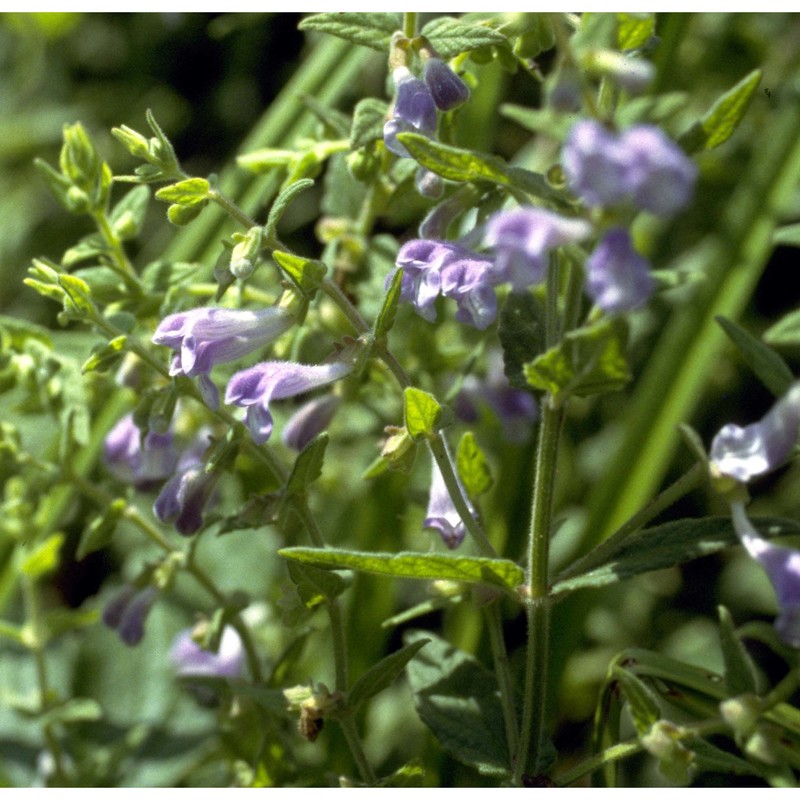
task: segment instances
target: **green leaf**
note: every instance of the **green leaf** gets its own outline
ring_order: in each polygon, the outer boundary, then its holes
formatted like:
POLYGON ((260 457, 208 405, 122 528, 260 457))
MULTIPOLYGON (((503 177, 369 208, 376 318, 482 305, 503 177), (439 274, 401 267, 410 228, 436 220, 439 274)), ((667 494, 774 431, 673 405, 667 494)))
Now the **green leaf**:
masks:
POLYGON ((270 210, 267 222, 264 228, 264 236, 269 239, 274 236, 281 218, 295 197, 306 189, 311 187, 315 182, 309 178, 303 178, 281 189, 270 210))
POLYGON ((420 788, 424 786, 425 771, 421 762, 417 759, 413 759, 396 770, 388 776, 383 778, 378 782, 377 786, 381 788, 420 788))
POLYGON ((376 341, 386 338, 394 323, 402 289, 402 283, 403 273, 402 269, 398 269, 393 276, 374 324, 373 330, 373 334, 376 341))
POLYGON ((630 127, 636 123, 645 121, 656 124, 660 123, 673 117, 685 108, 689 100, 689 95, 685 92, 669 92, 669 93, 631 98, 621 106, 616 116, 617 125, 621 128, 630 127))
POLYGON ((159 200, 181 206, 195 206, 208 200, 210 195, 210 185, 208 180, 201 178, 190 178, 162 188, 156 192, 155 197, 159 200))
POLYGON ((446 179, 460 182, 469 181, 484 181, 503 186, 516 188, 540 198, 551 199, 558 195, 541 175, 521 168, 509 166, 499 157, 446 145, 432 140, 425 136, 415 133, 405 132, 398 134, 398 140, 406 147, 413 158, 420 164, 446 179))
POLYGON ((745 361, 759 380, 766 386, 775 397, 782 397, 794 381, 793 373, 783 359, 767 345, 763 343, 735 323, 721 316, 714 317, 727 335, 736 346, 745 361))
POLYGON ((642 13, 617 13, 617 45, 620 50, 629 50, 641 48, 648 42, 655 33, 655 16, 651 11, 642 13))
POLYGON ((274 250, 272 254, 273 258, 293 283, 307 296, 312 294, 320 287, 328 267, 322 262, 278 250, 274 250))
POLYGON ((66 250, 61 260, 62 266, 69 268, 83 261, 90 259, 97 258, 108 251, 108 246, 99 234, 95 233, 81 238, 75 245, 66 250))
POLYGON ((504 737, 504 724, 494 675, 480 665, 474 658, 427 631, 414 631, 404 638, 408 645, 424 639, 429 640, 428 645, 407 666, 408 678, 413 691, 415 707, 421 719, 430 729, 445 749, 461 762, 474 767, 483 774, 503 775, 508 773, 510 760, 504 737))
POLYGON ((780 320, 766 331, 763 338, 766 343, 776 346, 800 346, 800 309, 786 315, 780 320))
POLYGON ((329 437, 324 431, 306 445, 297 457, 287 482, 286 489, 286 494, 304 493, 309 485, 319 478, 322 473, 325 452, 329 437))
POLYGON ((773 241, 775 245, 788 245, 794 247, 800 247, 800 222, 782 226, 776 229, 773 235, 773 241))
POLYGON ((81 316, 85 316, 90 317, 94 315, 95 311, 94 305, 91 299, 91 291, 89 285, 83 280, 75 275, 65 274, 61 274, 58 278, 58 283, 64 291, 64 310, 71 314, 76 313, 81 316))
POLYGON ((354 151, 373 141, 383 139, 383 128, 388 108, 388 103, 376 98, 364 98, 356 104, 353 114, 353 119, 350 134, 350 149, 354 151))
POLYGON ((81 368, 82 375, 92 371, 104 372, 117 363, 125 351, 127 343, 127 336, 123 335, 114 338, 107 343, 94 348, 91 355, 84 363, 81 368))
POLYGON ((530 292, 510 293, 500 311, 498 333, 503 350, 504 372, 512 387, 519 389, 530 390, 524 371, 524 364, 531 361, 545 350, 545 313, 543 304, 530 292))
POLYGON ((124 241, 135 238, 141 230, 145 217, 150 198, 150 190, 147 186, 141 185, 133 188, 115 205, 109 216, 109 220, 118 236, 124 241))
POLYGON ((429 640, 425 639, 419 639, 384 658, 369 669, 357 679, 348 693, 347 700, 348 709, 356 710, 369 699, 390 686, 405 668, 408 663, 429 640))
POLYGON ((304 606, 309 609, 313 609, 327 600, 332 600, 343 592, 348 586, 348 582, 340 575, 333 571, 318 568, 298 562, 289 561, 287 565, 290 577, 295 585, 299 597, 304 606))
POLYGON ((683 742, 683 746, 695 754, 694 763, 699 771, 712 772, 723 774, 748 775, 758 775, 759 771, 755 766, 740 758, 719 748, 702 738, 692 738, 683 742))
POLYGON ((735 696, 747 693, 757 693, 757 684, 754 664, 736 633, 730 613, 726 607, 719 605, 718 610, 720 629, 720 641, 724 664, 724 674, 726 690, 729 696, 735 696))
POLYGON ((618 39, 618 14, 603 12, 590 12, 581 14, 579 28, 570 40, 570 47, 574 54, 581 55, 583 51, 597 49, 613 49, 618 39))
POLYGON ((68 724, 96 721, 102 718, 103 714, 100 704, 92 698, 76 697, 67 700, 49 711, 41 717, 42 723, 47 725, 55 723, 68 724))
POLYGON ((620 666, 615 666, 612 670, 613 677, 617 680, 628 703, 635 728, 640 736, 646 734, 654 723, 661 717, 661 713, 657 697, 644 682, 632 673, 620 666))
POLYGON ((404 391, 404 412, 405 426, 410 436, 415 440, 435 435, 440 425, 442 414, 442 407, 432 395, 414 387, 407 387, 404 391))
POLYGON ((422 30, 422 35, 428 39, 442 59, 449 59, 462 53, 482 47, 507 43, 507 37, 498 31, 483 25, 468 23, 452 17, 437 17, 425 25, 422 30))
POLYGON ((544 133, 560 142, 565 141, 574 122, 569 116, 556 113, 548 107, 542 108, 531 108, 510 103, 505 103, 500 106, 499 111, 502 116, 511 120, 527 130, 536 133, 544 133))
POLYGON ((601 320, 591 325, 567 333, 561 343, 545 352, 524 366, 524 373, 529 385, 552 394, 557 404, 570 395, 585 397, 595 394, 621 390, 631 378, 625 354, 628 327, 621 318, 601 320))
POLYGON ((702 149, 712 149, 727 141, 737 128, 749 106, 763 75, 760 69, 755 69, 717 100, 708 112, 679 138, 678 142, 685 151, 690 154, 702 149))
POLYGON ((54 533, 42 542, 30 553, 23 558, 20 564, 20 568, 22 572, 32 578, 39 578, 55 569, 59 563, 60 551, 65 539, 64 533, 54 533))
POLYGON ((316 30, 380 51, 388 51, 392 34, 402 27, 399 15, 395 14, 372 12, 325 12, 312 15, 302 20, 298 26, 299 30, 316 30))
POLYGON ((485 455, 476 441, 473 433, 468 431, 463 434, 458 446, 456 460, 458 474, 468 495, 474 498, 483 494, 489 490, 493 484, 493 478, 485 455))
POLYGON ((77 560, 81 561, 88 555, 107 546, 111 541, 117 525, 127 505, 123 499, 117 497, 103 513, 96 516, 83 530, 78 546, 76 556, 77 560))
MULTIPOLYGON (((560 573, 554 581, 553 592, 559 594, 587 587, 598 587, 621 581, 641 573, 673 566, 702 556, 714 553, 739 542, 729 517, 707 517, 698 519, 683 519, 642 530, 618 540, 613 536, 560 573)), ((767 538, 800 533, 800 522, 787 519, 762 517, 750 519, 757 530, 767 538)))
POLYGON ((302 102, 315 117, 322 123, 324 130, 323 135, 338 138, 343 138, 348 136, 351 124, 351 120, 349 116, 340 110, 333 108, 319 101, 311 95, 304 93, 301 97, 302 102))
POLYGON ((331 548, 323 549, 295 547, 280 549, 278 554, 285 558, 325 569, 350 569, 377 575, 424 580, 450 580, 471 583, 484 583, 513 591, 525 581, 524 571, 516 564, 510 560, 462 556, 446 554, 405 552, 397 553, 376 553, 341 550, 331 548))

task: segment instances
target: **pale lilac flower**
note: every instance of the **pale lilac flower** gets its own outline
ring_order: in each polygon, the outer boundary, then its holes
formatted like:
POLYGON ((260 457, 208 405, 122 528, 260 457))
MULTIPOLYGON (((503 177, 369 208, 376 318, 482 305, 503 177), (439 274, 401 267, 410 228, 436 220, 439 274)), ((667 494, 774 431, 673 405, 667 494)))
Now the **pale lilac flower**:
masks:
POLYGON ((284 444, 296 450, 301 450, 328 427, 340 403, 340 399, 332 394, 324 394, 305 403, 294 413, 284 427, 282 434, 282 440, 284 444))
MULTIPOLYGON (((437 531, 448 549, 454 549, 458 547, 466 535, 466 527, 454 505, 446 486, 442 475, 435 460, 432 463, 432 473, 429 494, 429 501, 423 527, 433 529, 437 531)), ((474 515, 474 510, 465 492, 460 480, 456 474, 458 485, 470 512, 474 515)))
POLYGON ((269 440, 273 427, 273 420, 269 407, 270 400, 283 399, 303 394, 336 381, 350 373, 354 367, 352 361, 333 360, 319 365, 307 365, 282 361, 265 362, 235 374, 228 383, 225 399, 226 403, 246 408, 245 421, 256 443, 261 444, 269 440))
POLYGON ((632 190, 634 203, 640 208, 658 215, 670 215, 684 208, 691 200, 698 171, 694 163, 674 141, 670 140, 657 126, 639 125, 626 130, 621 136, 621 145, 625 155, 628 182, 632 190))
POLYGON ((218 652, 215 653, 204 649, 193 640, 190 629, 185 629, 176 636, 170 652, 170 658, 177 675, 184 676, 239 677, 243 671, 245 656, 241 638, 234 628, 226 625, 220 639, 218 652))
POLYGON ((447 262, 440 267, 440 285, 442 294, 456 301, 458 309, 455 315, 456 320, 467 324, 480 330, 484 330, 495 321, 497 313, 497 300, 494 290, 489 281, 493 278, 492 263, 466 250, 470 254, 447 262))
POLYGON ((491 217, 487 225, 484 243, 495 251, 496 256, 493 283, 508 281, 513 291, 520 291, 529 286, 541 283, 546 277, 547 258, 550 250, 558 246, 588 238, 592 233, 592 226, 586 220, 565 218, 549 211, 532 207, 523 207, 497 213, 491 217))
POLYGON ((618 313, 631 310, 645 303, 655 289, 655 283, 651 275, 649 262, 634 250, 628 232, 621 228, 609 230, 598 244, 586 263, 586 293, 606 313, 618 313))
POLYGON ((771 471, 785 463, 797 443, 800 424, 800 383, 795 383, 788 391, 759 422, 743 427, 732 424, 725 425, 712 440, 709 456, 712 472, 717 475, 729 476, 742 483, 747 483, 753 478, 771 471))
POLYGON ((128 414, 121 419, 107 435, 104 442, 104 459, 107 466, 114 476, 119 480, 145 490, 170 476, 174 470, 178 460, 178 456, 173 444, 172 433, 158 434, 151 431, 144 437, 134 423, 132 414, 128 414))
POLYGON ((800 648, 800 552, 770 543, 759 535, 747 517, 742 502, 731 503, 732 520, 737 534, 751 557, 757 560, 768 576, 774 588, 779 608, 779 614, 775 621, 775 628, 780 638, 794 648, 800 648))
POLYGON ((127 585, 107 603, 102 614, 102 620, 108 627, 116 630, 122 641, 129 646, 136 646, 144 636, 144 624, 157 595, 157 591, 152 585, 141 589, 131 585, 127 585))
POLYGON ((176 473, 163 487, 153 506, 154 514, 160 521, 173 524, 180 535, 189 536, 201 529, 204 510, 215 488, 218 476, 216 472, 206 470, 202 465, 196 464, 176 473))
POLYGON ((384 125, 384 141, 387 148, 400 157, 410 157, 409 150, 397 140, 398 133, 411 132, 431 136, 435 133, 437 124, 436 106, 430 90, 425 82, 413 76, 406 66, 396 67, 393 73, 396 90, 395 100, 392 117, 384 125))
POLYGON ((215 364, 233 361, 254 351, 277 338, 292 326, 294 319, 290 312, 280 306, 257 310, 239 310, 220 308, 201 308, 169 315, 158 326, 151 340, 156 344, 168 346, 176 351, 170 369, 170 375, 185 375, 199 378, 204 400, 212 409, 219 406, 218 391, 208 375, 215 364))
POLYGON ((423 78, 429 89, 437 108, 443 111, 448 111, 467 101, 470 94, 469 89, 462 79, 446 64, 440 58, 432 57, 425 62, 423 69, 423 78))

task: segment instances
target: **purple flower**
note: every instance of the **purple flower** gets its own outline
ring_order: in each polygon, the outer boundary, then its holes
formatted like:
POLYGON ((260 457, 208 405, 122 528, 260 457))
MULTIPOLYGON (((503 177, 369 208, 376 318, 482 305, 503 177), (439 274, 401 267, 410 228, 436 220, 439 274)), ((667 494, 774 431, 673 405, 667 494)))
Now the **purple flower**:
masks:
POLYGON ((800 424, 800 383, 795 383, 761 420, 743 428, 733 424, 726 424, 712 440, 709 457, 713 474, 729 476, 742 483, 747 483, 753 478, 778 468, 788 459, 797 441, 800 424))
POLYGON ((466 102, 470 94, 469 89, 462 79, 447 65, 440 58, 432 57, 424 63, 423 74, 424 80, 429 89, 437 108, 443 111, 448 111, 466 102))
POLYGON ((245 422, 257 444, 268 441, 273 428, 273 419, 269 409, 269 402, 274 399, 283 399, 306 393, 316 388, 332 383, 350 373, 354 367, 353 362, 339 359, 319 365, 306 365, 290 362, 279 361, 265 362, 235 374, 228 383, 225 399, 226 403, 246 408, 245 422))
POLYGON ((103 611, 102 620, 110 628, 116 630, 124 644, 131 646, 137 645, 144 636, 144 625, 148 614, 157 596, 157 590, 151 586, 141 589, 131 585, 127 585, 108 602, 103 611))
MULTIPOLYGON (((492 261, 454 243, 432 240, 411 240, 401 247, 396 260, 397 266, 403 269, 401 300, 413 304, 417 313, 430 322, 436 321, 435 299, 440 293, 456 301, 458 308, 456 319, 484 331, 496 318, 497 304, 492 285, 494 281, 494 270, 492 261)), ((387 286, 391 279, 391 274, 387 279, 387 286)))
POLYGON ((185 375, 199 378, 204 400, 212 409, 219 406, 218 391, 208 375, 215 364, 235 360, 274 340, 291 327, 294 321, 291 313, 279 306, 254 311, 217 308, 201 308, 169 315, 158 326, 151 340, 156 344, 165 345, 176 351, 170 370, 170 375, 185 375))
POLYGON ((631 310, 645 303, 656 287, 650 272, 649 263, 633 249, 631 240, 627 231, 617 227, 606 233, 586 262, 586 291, 590 298, 606 313, 617 313, 631 310))
MULTIPOLYGON (((432 463, 432 473, 427 512, 422 527, 434 529, 440 534, 444 543, 448 549, 454 549, 458 547, 466 535, 466 528, 454 505, 437 464, 434 459, 432 463)), ((468 499, 461 483, 456 474, 460 490, 470 511, 474 516, 474 510, 468 499)))
POLYGON ((189 536, 201 529, 204 510, 214 490, 218 476, 216 472, 206 470, 202 465, 197 464, 184 469, 173 476, 164 486, 155 501, 153 509, 155 515, 161 522, 172 523, 181 535, 189 536))
POLYGON ((340 401, 336 395, 326 394, 304 403, 292 416, 283 429, 282 440, 287 446, 297 450, 301 450, 318 435, 328 427, 339 405, 340 401))
POLYGON ((408 150, 397 139, 398 133, 411 132, 431 136, 435 133, 437 124, 436 105, 429 89, 425 82, 413 76, 407 67, 397 67, 393 73, 396 90, 396 94, 392 118, 384 124, 384 141, 387 148, 400 157, 410 157, 408 150))
POLYGON ((215 653, 204 649, 192 639, 192 629, 182 630, 174 640, 170 653, 170 659, 178 676, 203 676, 240 677, 244 664, 244 649, 238 633, 231 626, 225 626, 220 640, 218 652, 215 653))
POLYGON ((145 490, 172 474, 177 463, 178 457, 173 445, 172 433, 160 434, 150 432, 143 438, 140 431, 133 422, 133 414, 128 414, 119 421, 106 436, 104 444, 104 459, 110 471, 119 480, 145 490))
POLYGON ((494 249, 496 256, 493 283, 508 281, 514 291, 520 291, 531 285, 541 283, 545 278, 548 252, 552 249, 567 243, 580 241, 591 236, 592 226, 584 220, 564 218, 552 212, 532 207, 525 207, 497 213, 490 218, 484 240, 486 245, 494 249))
POLYGON ((640 125, 629 129, 622 134, 621 143, 625 155, 628 180, 632 190, 635 204, 640 208, 665 217, 680 210, 690 202, 697 176, 697 168, 677 144, 672 141, 656 126, 640 125))
POLYGON ((774 545, 761 537, 747 518, 742 502, 731 503, 732 520, 737 534, 751 557, 758 561, 767 574, 774 588, 779 608, 779 614, 775 621, 775 628, 780 638, 794 648, 800 648, 800 552, 785 547, 774 545))

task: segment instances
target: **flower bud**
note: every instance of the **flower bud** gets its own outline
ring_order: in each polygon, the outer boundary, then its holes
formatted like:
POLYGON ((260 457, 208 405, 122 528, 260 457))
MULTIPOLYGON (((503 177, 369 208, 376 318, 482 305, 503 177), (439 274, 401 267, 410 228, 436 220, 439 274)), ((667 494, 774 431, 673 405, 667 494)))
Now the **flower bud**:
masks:
POLYGON ((436 106, 439 110, 448 111, 462 104, 468 100, 470 93, 469 89, 462 79, 446 64, 440 58, 432 57, 426 60, 423 70, 423 76, 436 106))

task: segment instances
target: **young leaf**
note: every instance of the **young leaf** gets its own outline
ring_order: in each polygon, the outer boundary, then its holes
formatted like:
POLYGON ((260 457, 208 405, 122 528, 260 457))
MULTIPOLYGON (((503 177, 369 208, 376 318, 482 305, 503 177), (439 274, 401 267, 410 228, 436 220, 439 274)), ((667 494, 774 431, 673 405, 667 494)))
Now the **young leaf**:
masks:
MULTIPOLYGON (((641 573, 672 566, 719 551, 739 542, 729 517, 706 517, 698 519, 683 519, 639 531, 616 542, 613 537, 561 572, 554 581, 553 592, 558 594, 586 587, 599 587, 620 581, 641 573)), ((795 520, 763 517, 751 520, 758 531, 767 538, 800 533, 800 523, 795 520)))
POLYGON ((80 278, 74 275, 67 274, 63 274, 58 276, 58 283, 64 291, 64 310, 71 314, 76 312, 82 316, 90 316, 94 314, 94 305, 91 299, 91 291, 89 285, 80 278))
POLYGON ((504 372, 512 387, 529 391, 530 387, 524 375, 524 364, 531 361, 542 353, 545 347, 544 323, 545 315, 543 304, 530 292, 510 293, 507 298, 500 313, 498 333, 503 350, 504 372))
POLYGON ((570 395, 585 397, 595 394, 621 390, 631 378, 625 354, 627 327, 622 319, 604 319, 587 327, 568 332, 560 344, 550 349, 524 366, 524 373, 529 385, 552 394, 557 404, 570 395))
POLYGON ((194 206, 209 199, 210 185, 207 179, 199 178, 190 178, 162 188, 156 192, 155 197, 159 200, 182 206, 194 206))
POLYGON ((407 644, 429 639, 428 644, 407 666, 407 673, 414 695, 415 708, 421 719, 430 729, 445 749, 460 761, 474 767, 484 775, 504 775, 509 771, 509 756, 503 733, 504 726, 495 677, 472 657, 427 631, 415 631, 404 637, 407 644))
POLYGON ((352 127, 350 133, 350 149, 354 151, 373 141, 383 139, 383 128, 388 108, 388 103, 376 98, 364 98, 356 104, 353 114, 352 127))
POLYGON ((419 639, 386 657, 370 668, 357 679, 348 693, 347 704, 349 709, 356 710, 365 702, 372 697, 390 686, 420 649, 428 643, 428 639, 419 639))
POLYGON ((641 48, 648 42, 655 33, 655 16, 651 11, 642 13, 617 13, 617 46, 621 51, 641 48))
POLYGON ((476 441, 473 432, 466 431, 459 442, 456 459, 457 470, 466 491, 472 497, 477 497, 488 491, 493 483, 493 478, 485 455, 476 441))
POLYGON ((639 735, 645 735, 651 727, 661 716, 658 700, 648 686, 634 674, 620 666, 615 666, 612 670, 612 675, 618 682, 628 702, 634 724, 639 735))
POLYGON ((65 539, 64 533, 54 533, 42 542, 21 561, 20 570, 31 578, 39 578, 55 569, 59 563, 60 551, 65 539))
POLYGON ((150 198, 150 190, 147 186, 141 185, 133 188, 116 204, 110 213, 109 220, 118 236, 124 241, 130 240, 136 237, 141 230, 150 198))
POLYGON ((126 502, 120 498, 116 498, 105 512, 94 517, 82 532, 76 555, 78 561, 82 560, 91 553, 101 549, 110 543, 117 525, 126 506, 126 502))
POLYGON ((313 294, 319 287, 328 268, 320 261, 277 250, 273 250, 272 257, 295 285, 307 296, 313 294))
POLYGON ((385 296, 383 303, 374 323, 373 334, 376 341, 383 339, 387 336, 394 323, 402 289, 402 282, 403 274, 402 270, 398 269, 393 276, 385 296))
POLYGON ((307 487, 321 475, 324 460, 324 456, 328 441, 328 434, 323 432, 310 442, 299 454, 296 459, 286 485, 287 494, 306 492, 307 487))
POLYGON ((274 236, 281 218, 295 197, 303 191, 313 185, 314 181, 309 178, 303 178, 283 188, 278 195, 273 203, 269 213, 267 222, 264 228, 264 235, 267 240, 274 236))
POLYGON ((712 149, 724 143, 734 132, 743 118, 761 80, 762 71, 757 68, 719 98, 704 116, 690 128, 677 141, 685 151, 690 154, 702 149, 712 149))
POLYGON ((422 30, 422 35, 428 39, 442 59, 449 59, 462 53, 482 47, 507 43, 507 37, 498 31, 483 25, 469 23, 447 16, 437 18, 427 23, 422 30))
POLYGON ((800 346, 800 309, 786 315, 774 325, 767 330, 764 335, 764 340, 767 344, 777 346, 800 346))
POLYGON ((718 606, 718 610, 720 626, 719 631, 721 648, 724 662, 724 674, 726 690, 729 696, 735 696, 747 693, 757 693, 757 688, 755 668, 751 659, 736 633, 730 613, 724 606, 718 606))
POLYGON ((722 316, 714 317, 727 335, 736 346, 745 361, 759 380, 764 384, 775 397, 782 397, 794 381, 793 373, 783 359, 767 345, 761 342, 740 326, 722 316))
POLYGON ((114 338, 105 344, 100 345, 93 349, 92 353, 89 358, 85 361, 81 368, 81 373, 85 374, 90 371, 105 372, 117 363, 124 353, 127 345, 127 336, 123 335, 114 338))
POLYGON ((775 245, 788 245, 794 247, 800 247, 800 223, 795 223, 778 227, 773 234, 773 241, 775 245))
POLYGON ((399 15, 393 13, 371 12, 326 12, 311 15, 302 20, 298 26, 299 30, 317 30, 382 52, 388 51, 392 34, 402 27, 399 15))
POLYGON ((442 407, 432 395, 414 387, 407 387, 404 391, 404 415, 406 428, 413 439, 420 439, 424 437, 429 437, 435 434, 439 427, 442 414, 442 407))
POLYGON ((290 577, 295 585, 299 597, 305 608, 312 609, 327 600, 332 600, 343 592, 348 587, 348 582, 340 575, 333 571, 318 568, 297 562, 290 561, 287 565, 290 577))
POLYGON ((524 582, 524 571, 516 564, 510 560, 460 556, 447 554, 403 552, 399 553, 377 553, 342 550, 330 548, 322 549, 299 547, 278 550, 282 557, 321 568, 334 570, 349 569, 379 575, 424 580, 450 580, 468 583, 487 583, 512 592, 524 582))

